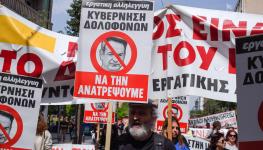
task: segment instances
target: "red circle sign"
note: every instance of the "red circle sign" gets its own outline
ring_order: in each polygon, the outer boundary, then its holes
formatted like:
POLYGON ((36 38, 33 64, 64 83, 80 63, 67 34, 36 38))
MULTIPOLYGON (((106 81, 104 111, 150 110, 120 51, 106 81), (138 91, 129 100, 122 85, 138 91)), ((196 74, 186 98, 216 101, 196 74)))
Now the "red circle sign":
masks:
MULTIPOLYGON (((99 36, 94 42, 91 48, 90 57, 92 63, 94 67, 99 73, 106 74, 125 74, 129 71, 131 70, 135 63, 137 58, 137 49, 136 45, 130 36, 122 32, 116 31, 109 31, 111 32, 107 32, 99 36), (103 69, 98 62, 96 55, 97 49, 98 51, 98 46, 103 42, 108 43, 104 41, 108 40, 106 39, 109 38, 112 37, 116 37, 125 40, 130 47, 131 51, 131 58, 128 64, 126 66, 123 61, 123 63, 120 63, 124 65, 122 70, 112 72, 107 70, 103 69)), ((115 53, 116 53, 114 49, 111 47, 110 49, 116 57, 119 57, 114 54, 115 53)), ((110 46, 112 45, 108 45, 106 46, 110 46)), ((122 61, 120 60, 118 59, 118 61, 122 61)))
MULTIPOLYGON (((172 109, 173 111, 173 108, 177 109, 179 113, 179 117, 175 115, 177 114, 172 111, 172 115, 173 116, 177 117, 177 118, 179 122, 182 118, 183 114, 182 108, 178 105, 176 104, 172 104, 172 109)), ((165 107, 163 111, 163 116, 165 119, 168 118, 167 113, 168 109, 168 105, 166 106, 165 107)))
POLYGON ((23 130, 23 124, 22 119, 19 114, 16 110, 8 106, 4 105, 0 105, 0 110, 2 111, 6 111, 4 112, 8 113, 13 116, 17 124, 17 129, 16 133, 12 139, 9 136, 6 132, 2 125, 0 123, 0 130, 4 133, 8 140, 9 141, 3 144, 0 144, 1 148, 3 146, 10 147, 16 143, 18 141, 22 134, 23 130))
POLYGON ((94 111, 107 111, 109 106, 109 103, 91 103, 91 106, 94 111))

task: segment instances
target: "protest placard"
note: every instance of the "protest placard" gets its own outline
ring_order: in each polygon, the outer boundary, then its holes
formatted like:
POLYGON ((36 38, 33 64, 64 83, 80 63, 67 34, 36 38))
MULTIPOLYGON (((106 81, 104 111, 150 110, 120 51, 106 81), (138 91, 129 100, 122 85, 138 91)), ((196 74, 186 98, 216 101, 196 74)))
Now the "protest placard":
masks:
MULTIPOLYGON (((100 102, 96 103, 86 103, 85 105, 84 118, 83 122, 86 123, 100 123, 105 124, 107 123, 108 115, 109 103, 105 102, 100 102)), ((115 121, 115 112, 112 112, 112 123, 116 122, 115 121)))
POLYGON ((236 45, 237 83, 238 116, 239 134, 239 149, 241 150, 254 149, 258 149, 259 147, 263 147, 263 95, 262 91, 263 85, 262 87, 263 79, 263 60, 263 35, 254 36, 244 37, 236 39, 236 45))
MULTIPOLYGON (((187 132, 189 115, 190 115, 190 111, 188 101, 189 103, 189 96, 184 96, 180 97, 176 97, 172 98, 172 116, 177 118, 180 124, 181 131, 182 133, 186 133, 187 132)), ((162 129, 163 124, 166 118, 168 118, 167 112, 168 110, 168 100, 166 99, 161 99, 158 104, 158 111, 159 113, 156 124, 157 131, 161 131, 162 129)))
POLYGON ((38 119, 38 116, 40 105, 42 90, 42 80, 30 77, 20 76, 8 74, 0 73, 0 103, 1 101, 0 108, 0 149, 33 149, 34 147, 35 136, 38 119))
POLYGON ((76 100, 77 103, 87 101, 87 99, 98 100, 111 100, 135 102, 147 102, 148 92, 148 78, 150 73, 151 51, 152 47, 153 15, 153 1, 149 0, 143 1, 102 1, 85 0, 82 2, 80 31, 80 49, 78 52, 78 59, 75 83, 74 97, 80 98, 76 100))
POLYGON ((226 128, 228 127, 232 127, 237 128, 237 123, 235 111, 228 111, 226 112, 220 113, 206 116, 198 118, 193 118, 189 119, 189 126, 192 127, 206 127, 206 123, 209 123, 210 125, 211 126, 214 121, 219 121, 221 124, 221 126, 226 128))

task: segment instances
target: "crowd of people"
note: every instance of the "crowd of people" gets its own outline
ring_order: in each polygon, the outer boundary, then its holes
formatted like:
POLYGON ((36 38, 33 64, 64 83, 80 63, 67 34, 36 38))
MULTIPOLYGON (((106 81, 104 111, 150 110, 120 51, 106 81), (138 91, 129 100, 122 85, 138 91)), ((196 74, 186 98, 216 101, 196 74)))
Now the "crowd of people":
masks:
MULTIPOLYGON (((129 116, 119 119, 116 123, 112 125, 111 146, 111 150, 190 150, 191 148, 186 137, 182 134, 179 122, 177 118, 173 115, 171 123, 172 127, 171 135, 172 133, 172 139, 168 140, 168 117, 164 122, 162 129, 162 132, 155 132, 155 124, 157 117, 157 106, 155 101, 149 100, 150 101, 146 104, 129 103, 129 116)), ((208 135, 205 139, 211 143, 207 149, 208 150, 238 150, 238 135, 237 131, 233 128, 229 128, 227 133, 225 134, 221 132, 221 123, 218 121, 214 121, 208 135)), ((45 122, 43 114, 40 113, 38 120, 37 132, 36 133, 35 150, 51 150, 52 142, 51 134, 49 133, 47 123, 45 122)), ((104 149, 104 147, 106 136, 106 125, 101 129, 99 141, 97 141, 97 133, 96 124, 91 131, 92 139, 97 149, 104 149)), ((74 124, 70 124, 69 118, 65 117, 60 120, 60 139, 62 142, 65 141, 65 134, 71 131, 70 128, 74 126, 74 124)))
MULTIPOLYGON (((188 143, 188 141, 182 133, 179 122, 176 117, 172 117, 172 139, 168 141, 168 129, 167 131, 168 123, 168 119, 166 119, 163 125, 162 132, 160 133, 155 132, 155 122, 157 118, 157 106, 154 102, 150 100, 148 104, 139 104, 129 103, 129 113, 128 124, 125 126, 120 119, 113 129, 116 129, 115 133, 119 133, 117 135, 113 133, 112 138, 111 149, 116 150, 127 150, 162 149, 167 150, 171 149, 182 150, 190 150, 191 148, 188 143)), ((238 135, 237 131, 233 128, 229 128, 225 135, 221 130, 221 123, 218 121, 214 121, 208 135, 205 139, 211 143, 207 149, 208 150, 238 150, 238 135)))

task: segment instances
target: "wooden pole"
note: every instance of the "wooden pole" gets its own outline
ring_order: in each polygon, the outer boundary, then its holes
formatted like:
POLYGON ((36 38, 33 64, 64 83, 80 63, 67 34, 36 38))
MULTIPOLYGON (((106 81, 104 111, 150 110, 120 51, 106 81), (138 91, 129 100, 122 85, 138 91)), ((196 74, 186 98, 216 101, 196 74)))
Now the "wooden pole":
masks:
POLYGON ((167 126, 168 138, 170 140, 172 140, 172 99, 170 98, 168 98, 168 128, 167 126))
POLYGON ((100 123, 97 123, 97 132, 96 130, 97 134, 96 141, 96 145, 98 145, 100 138, 100 123))
POLYGON ((108 116, 107 120, 107 124, 106 137, 105 150, 110 150, 111 135, 112 123, 112 102, 109 102, 108 116))

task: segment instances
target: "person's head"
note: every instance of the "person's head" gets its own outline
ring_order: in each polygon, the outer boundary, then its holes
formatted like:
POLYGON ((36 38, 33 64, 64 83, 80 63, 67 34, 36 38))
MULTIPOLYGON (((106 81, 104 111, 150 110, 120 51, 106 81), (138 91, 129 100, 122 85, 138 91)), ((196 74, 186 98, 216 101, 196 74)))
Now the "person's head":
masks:
POLYGON ((142 104, 130 103, 129 106, 129 131, 131 135, 135 140, 142 141, 146 140, 152 133, 153 127, 154 129, 155 122, 157 118, 157 105, 152 100, 148 100, 150 101, 146 104, 142 104))
POLYGON ((126 53, 127 42, 124 40, 119 38, 113 37, 111 37, 106 39, 107 43, 111 46, 110 47, 104 42, 101 43, 101 46, 99 52, 101 63, 102 68, 108 71, 112 71, 112 72, 120 70, 123 67, 115 55, 114 56, 113 50, 114 50, 121 61, 124 61, 126 53))
POLYGON ((44 131, 48 129, 48 127, 45 121, 44 117, 42 113, 40 113, 38 117, 37 129, 36 134, 37 135, 42 135, 44 131))
POLYGON ((210 123, 208 121, 206 124, 206 128, 210 129, 210 123))
MULTIPOLYGON (((12 116, 9 114, 3 111, 0 111, 0 122, 1 126, 5 129, 6 134, 8 134, 8 136, 9 136, 12 125, 13 120, 13 116, 12 116)), ((7 139, 5 134, 1 129, 0 132, 0 142, 1 144, 5 143, 7 139)))
POLYGON ((221 128, 221 123, 218 121, 214 121, 213 124, 213 130, 220 130, 221 128))
POLYGON ((211 149, 217 149, 219 150, 224 149, 226 142, 225 144, 224 134, 218 132, 214 134, 211 136, 211 138, 210 145, 211 149))
MULTIPOLYGON (((178 119, 176 117, 172 117, 172 138, 174 139, 178 137, 180 135, 181 135, 180 125, 178 119)), ((168 126, 168 118, 166 118, 163 125, 162 130, 167 130, 168 126)))
POLYGON ((119 118, 117 122, 118 125, 123 124, 122 119, 123 118, 119 118))
POLYGON ((234 130, 228 130, 227 134, 226 135, 226 141, 230 142, 232 144, 236 144, 237 146, 238 139, 238 135, 236 131, 234 130))
POLYGON ((228 129, 227 127, 228 131, 232 130, 235 131, 235 128, 233 127, 228 127, 228 129))

